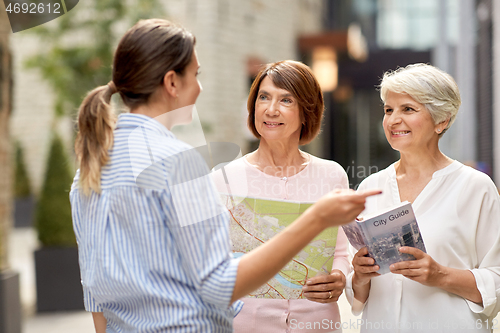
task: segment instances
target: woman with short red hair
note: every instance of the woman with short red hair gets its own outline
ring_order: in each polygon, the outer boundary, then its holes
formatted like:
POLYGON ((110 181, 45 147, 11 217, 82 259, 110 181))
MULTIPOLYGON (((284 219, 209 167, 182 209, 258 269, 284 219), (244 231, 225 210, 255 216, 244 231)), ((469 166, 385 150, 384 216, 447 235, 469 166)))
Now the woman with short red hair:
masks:
MULTIPOLYGON (((335 162, 316 157, 299 149, 299 145, 310 143, 319 134, 323 115, 324 105, 321 89, 311 70, 303 63, 288 60, 268 64, 260 71, 252 85, 248 99, 248 126, 251 131, 260 141, 258 149, 224 167, 225 177, 221 170, 214 174, 218 191, 226 193, 230 188, 231 194, 261 198, 313 202, 329 191, 348 188, 348 178, 342 167, 335 162)), ((234 321, 235 332, 331 332, 340 328, 340 318, 338 306, 336 302, 345 285, 345 277, 349 272, 350 268, 347 256, 347 238, 340 228, 335 244, 335 235, 322 235, 318 249, 329 256, 322 275, 304 279, 287 294, 278 292, 279 281, 275 279, 260 288, 244 299, 245 305, 234 321)), ((231 232, 233 252, 241 252, 246 237, 252 237, 248 234, 233 232, 239 228, 233 228, 231 232)), ((248 230, 254 229, 257 225, 249 225, 248 230)))

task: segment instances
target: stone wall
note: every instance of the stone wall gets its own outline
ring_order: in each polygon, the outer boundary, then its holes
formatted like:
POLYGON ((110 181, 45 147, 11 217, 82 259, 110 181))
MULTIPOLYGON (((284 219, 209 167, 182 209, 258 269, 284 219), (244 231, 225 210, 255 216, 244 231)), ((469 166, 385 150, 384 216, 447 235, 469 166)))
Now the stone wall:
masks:
POLYGON ((43 80, 39 71, 32 69, 26 69, 24 64, 27 58, 36 54, 39 42, 35 36, 24 30, 11 35, 11 43, 13 62, 14 88, 14 101, 11 119, 11 133, 13 140, 18 140, 23 149, 24 157, 33 192, 37 193, 41 188, 45 171, 50 142, 50 134, 55 118, 53 93, 48 83, 43 80))

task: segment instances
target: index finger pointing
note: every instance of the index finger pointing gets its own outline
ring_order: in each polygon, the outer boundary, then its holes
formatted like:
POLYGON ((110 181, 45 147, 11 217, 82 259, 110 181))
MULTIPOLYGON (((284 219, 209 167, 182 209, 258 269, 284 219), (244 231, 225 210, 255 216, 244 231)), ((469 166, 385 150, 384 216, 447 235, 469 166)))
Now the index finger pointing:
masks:
POLYGON ((370 189, 372 190, 368 190, 360 191, 356 192, 356 194, 364 198, 365 199, 370 196, 377 195, 381 194, 382 192, 381 190, 377 189, 370 189))

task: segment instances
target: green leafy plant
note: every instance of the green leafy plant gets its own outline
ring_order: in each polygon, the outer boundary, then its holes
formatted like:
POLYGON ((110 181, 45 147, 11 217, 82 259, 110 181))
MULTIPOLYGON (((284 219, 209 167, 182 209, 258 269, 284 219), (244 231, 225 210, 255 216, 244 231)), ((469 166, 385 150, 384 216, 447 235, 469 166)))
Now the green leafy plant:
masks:
POLYGON ((35 223, 38 233, 39 239, 43 246, 50 247, 61 247, 76 246, 76 241, 72 225, 71 211, 69 199, 69 192, 72 181, 72 177, 68 166, 68 162, 62 141, 57 135, 53 135, 44 182, 40 196, 37 205, 35 223))
POLYGON ((15 147, 15 171, 14 194, 14 198, 25 198, 30 196, 31 194, 30 181, 27 173, 23 155, 23 150, 19 142, 16 142, 15 147))

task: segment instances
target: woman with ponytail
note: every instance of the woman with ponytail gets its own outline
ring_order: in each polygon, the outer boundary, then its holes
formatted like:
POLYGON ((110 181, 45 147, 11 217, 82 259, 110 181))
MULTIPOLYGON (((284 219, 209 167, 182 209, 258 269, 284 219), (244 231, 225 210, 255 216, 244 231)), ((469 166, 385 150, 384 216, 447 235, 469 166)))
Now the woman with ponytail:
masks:
POLYGON ((326 228, 350 222, 364 207, 365 198, 380 191, 360 193, 349 191, 332 192, 323 197, 288 228, 259 248, 239 259, 231 259, 228 232, 228 214, 223 209, 203 158, 191 147, 175 138, 170 130, 172 126, 190 121, 192 109, 201 90, 197 77, 199 66, 195 50, 195 37, 181 27, 164 20, 152 19, 140 21, 123 36, 114 55, 112 80, 107 85, 99 87, 89 93, 79 109, 77 138, 75 148, 80 164, 70 194, 74 228, 78 243, 85 309, 92 312, 97 332, 232 332, 232 318, 243 305, 238 300, 264 283, 273 276, 318 234, 326 228), (110 106, 111 95, 118 93, 130 112, 120 114, 116 120, 110 106))

